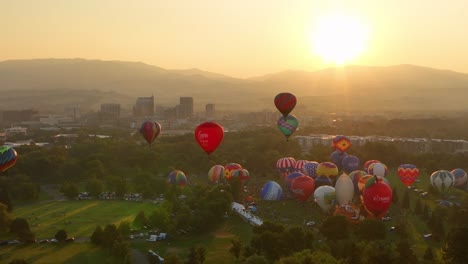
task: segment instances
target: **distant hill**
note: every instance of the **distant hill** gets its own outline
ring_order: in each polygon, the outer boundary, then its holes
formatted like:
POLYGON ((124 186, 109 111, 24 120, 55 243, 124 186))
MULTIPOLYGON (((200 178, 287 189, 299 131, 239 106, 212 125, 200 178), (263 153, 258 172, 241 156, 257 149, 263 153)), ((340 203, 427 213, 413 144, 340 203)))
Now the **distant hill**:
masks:
POLYGON ((468 109, 464 99, 468 97, 468 74, 409 65, 401 65, 385 67, 351 66, 340 68, 330 68, 314 72, 298 71, 288 71, 247 79, 240 79, 196 69, 180 70, 169 70, 138 62, 110 61, 75 59, 39 59, 35 60, 12 60, 0 62, 0 109, 11 107, 33 107, 42 109, 61 108, 67 104, 80 104, 83 108, 98 109, 100 102, 119 102, 130 108, 136 97, 154 95, 156 104, 166 106, 176 106, 180 96, 193 96, 197 111, 202 111, 206 103, 215 103, 218 110, 247 111, 267 109, 274 110, 273 99, 278 92, 292 92, 298 97, 298 105, 302 110, 329 111, 351 111, 416 110, 420 111, 443 110, 447 111, 468 109))

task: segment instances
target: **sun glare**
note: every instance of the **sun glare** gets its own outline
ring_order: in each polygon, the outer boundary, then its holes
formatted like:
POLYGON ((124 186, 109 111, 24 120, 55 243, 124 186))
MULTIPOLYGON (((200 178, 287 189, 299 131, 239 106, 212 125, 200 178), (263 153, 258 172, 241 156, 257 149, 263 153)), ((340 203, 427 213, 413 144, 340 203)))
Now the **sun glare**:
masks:
POLYGON ((320 17, 317 21, 316 27, 311 37, 313 51, 318 55, 327 63, 332 63, 336 65, 343 65, 356 59, 366 48, 368 37, 368 30, 367 26, 354 17, 348 16, 340 14, 327 15, 329 16, 320 17))

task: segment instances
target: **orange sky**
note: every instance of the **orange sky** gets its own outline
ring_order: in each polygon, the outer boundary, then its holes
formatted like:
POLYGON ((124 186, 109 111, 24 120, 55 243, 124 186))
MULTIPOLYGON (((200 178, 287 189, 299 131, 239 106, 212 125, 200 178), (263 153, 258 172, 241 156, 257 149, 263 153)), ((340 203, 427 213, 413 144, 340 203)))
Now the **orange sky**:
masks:
POLYGON ((313 52, 311 37, 318 17, 336 12, 356 17, 370 28, 367 47, 362 54, 350 63, 365 65, 390 65, 406 63, 464 72, 468 72, 468 35, 465 30, 468 23, 466 0, 435 1, 407 0, 385 1, 381 0, 324 1, 304 0, 243 0, 233 1, 211 0, 196 1, 186 0, 161 1, 157 0, 82 0, 78 1, 56 0, 43 0, 39 1, 18 0, 3 2, 0 9, 0 60, 42 58, 78 58, 114 60, 139 61, 169 69, 196 68, 238 77, 248 77, 291 69, 314 71, 325 67, 324 61, 313 52))

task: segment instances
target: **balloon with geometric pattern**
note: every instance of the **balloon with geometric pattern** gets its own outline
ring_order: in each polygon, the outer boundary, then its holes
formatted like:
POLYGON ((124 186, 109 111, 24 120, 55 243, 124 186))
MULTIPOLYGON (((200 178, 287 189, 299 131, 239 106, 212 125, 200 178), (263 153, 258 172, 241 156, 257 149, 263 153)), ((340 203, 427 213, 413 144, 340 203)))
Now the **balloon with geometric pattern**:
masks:
POLYGON ((279 173, 284 177, 295 171, 296 160, 294 158, 290 157, 285 157, 279 159, 276 164, 276 167, 279 173))
POLYGON ((289 115, 285 117, 280 117, 277 121, 277 126, 280 131, 286 138, 288 140, 290 136, 294 133, 297 128, 299 124, 299 123, 298 119, 294 116, 293 115, 289 115))
POLYGON ((458 168, 451 171, 452 173, 455 177, 455 187, 459 188, 463 186, 467 183, 468 179, 468 175, 467 174, 463 169, 458 168))
POLYGON ((406 186, 410 186, 411 185, 415 182, 419 175, 419 170, 415 165, 409 164, 403 164, 398 167, 397 173, 400 179, 406 186))
POLYGON ((175 170, 171 172, 168 177, 168 183, 179 186, 185 186, 187 182, 187 179, 185 175, 182 171, 179 170, 175 170))
POLYGON ((217 183, 223 180, 225 171, 224 166, 220 165, 215 165, 209 170, 208 174, 208 178, 211 183, 217 183))
POLYGON ((153 142, 159 135, 161 132, 161 126, 158 122, 152 121, 146 121, 142 123, 142 124, 139 131, 150 146, 153 142))
POLYGON ((306 163, 309 161, 305 160, 297 160, 295 166, 295 171, 298 172, 302 172, 303 167, 305 164, 306 163))
POLYGON ((309 161, 303 165, 303 168, 302 173, 313 178, 314 180, 317 176, 317 174, 316 170, 319 164, 318 162, 314 161, 309 161))
POLYGON ((338 135, 334 137, 332 142, 333 146, 335 149, 340 151, 341 152, 345 152, 350 148, 351 144, 351 143, 350 139, 345 136, 341 135, 338 135))
POLYGON ((14 166, 18 158, 17 152, 12 148, 8 146, 1 146, 0 149, 0 172, 4 172, 13 166, 14 166))
POLYGON ((450 171, 444 170, 438 170, 431 174, 430 179, 430 181, 432 185, 439 193, 443 194, 447 194, 455 184, 455 177, 450 171))

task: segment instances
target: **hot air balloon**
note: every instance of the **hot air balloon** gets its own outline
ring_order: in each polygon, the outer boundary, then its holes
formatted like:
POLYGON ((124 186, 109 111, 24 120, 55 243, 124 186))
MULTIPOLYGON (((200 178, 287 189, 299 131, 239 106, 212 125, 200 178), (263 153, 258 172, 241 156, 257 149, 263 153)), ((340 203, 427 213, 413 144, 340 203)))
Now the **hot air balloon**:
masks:
POLYGON ((349 176, 353 182, 354 188, 355 188, 354 190, 355 194, 359 194, 360 192, 359 188, 358 187, 359 180, 363 177, 367 175, 368 174, 364 171, 360 170, 355 170, 349 174, 349 176))
POLYGON ((401 181, 407 186, 409 186, 413 184, 419 175, 419 170, 415 165, 409 164, 403 164, 398 167, 397 173, 401 181))
POLYGON ((319 164, 318 162, 314 161, 309 161, 303 165, 303 171, 302 169, 303 174, 304 174, 313 178, 314 180, 317 176, 317 174, 316 170, 319 164))
POLYGON ((12 148, 8 146, 1 146, 0 149, 0 172, 4 172, 6 171, 13 166, 14 166, 18 158, 17 152, 12 148))
POLYGON ((319 164, 316 170, 318 176, 323 175, 329 177, 333 182, 338 174, 338 168, 334 163, 330 162, 323 162, 319 164))
POLYGON ((442 194, 447 194, 455 184, 455 176, 450 172, 446 170, 441 170, 434 172, 430 177, 430 181, 432 185, 436 190, 442 194))
POLYGON ((335 187, 336 199, 339 205, 343 205, 350 204, 354 196, 354 185, 351 179, 347 174, 343 173, 338 178, 335 184, 335 187))
POLYGON ((332 142, 335 149, 340 151, 341 152, 345 152, 350 148, 351 144, 351 143, 350 139, 345 136, 341 135, 338 135, 334 137, 332 142))
POLYGON ((373 163, 380 163, 380 161, 376 160, 369 160, 365 162, 363 166, 364 167, 364 171, 367 172, 368 172, 368 167, 373 163))
POLYGON ((297 172, 301 172, 302 174, 303 170, 303 166, 309 161, 305 160, 297 160, 295 166, 295 171, 297 172))
POLYGON ((317 188, 321 186, 333 186, 333 181, 328 177, 324 175, 321 175, 315 178, 315 182, 316 188, 317 188))
POLYGON ((299 172, 294 172, 285 177, 285 184, 288 190, 292 189, 291 188, 291 184, 294 179, 301 176, 303 176, 305 175, 299 172))
POLYGON ((185 186, 187 182, 187 179, 185 175, 182 171, 178 170, 173 170, 168 176, 168 183, 175 185, 181 186, 185 186))
POLYGON ((275 201, 281 200, 283 196, 283 191, 280 185, 277 183, 273 181, 269 181, 262 187, 261 191, 260 196, 262 200, 266 200, 275 201))
POLYGON ((276 167, 280 174, 284 177, 295 171, 295 167, 296 161, 294 158, 290 157, 285 157, 279 159, 276 164, 276 167))
POLYGON ((214 122, 204 122, 196 127, 195 132, 195 137, 198 143, 205 152, 209 155, 219 146, 223 139, 224 131, 223 127, 218 124, 214 122))
POLYGON ((280 131, 286 138, 287 139, 294 133, 297 128, 299 123, 296 117, 292 115, 288 115, 287 117, 280 117, 277 122, 277 126, 280 131))
POLYGON ((326 211, 330 210, 335 203, 335 188, 330 186, 319 186, 314 192, 314 198, 317 203, 324 211, 326 211))
POLYGON ((350 173, 358 169, 360 165, 360 161, 358 157, 353 155, 347 155, 347 156, 343 158, 342 163, 343 170, 347 173, 350 173))
POLYGON ((250 177, 250 173, 245 169, 238 169, 233 171, 231 176, 233 177, 231 178, 239 178, 239 179, 243 186, 246 182, 247 182, 250 177))
POLYGON ((286 118, 296 105, 297 99, 296 101, 296 97, 293 94, 289 93, 281 93, 277 95, 276 95, 274 99, 274 103, 276 107, 283 116, 285 118, 286 118))
POLYGON ((349 155, 345 152, 342 152, 337 150, 333 152, 332 152, 329 158, 331 162, 335 164, 338 168, 340 171, 342 168, 342 162, 345 157, 349 155))
POLYGON ((372 176, 374 177, 370 177, 365 183, 364 189, 370 187, 376 180, 380 182, 384 183, 390 186, 390 183, 387 178, 375 175, 372 176))
POLYGON ((359 179, 358 184, 358 188, 360 192, 364 192, 363 191, 366 185, 367 181, 373 177, 375 176, 371 175, 366 175, 364 176, 363 176, 359 179))
POLYGON ((392 198, 392 190, 389 185, 378 180, 376 180, 372 185, 364 189, 363 194, 363 202, 366 209, 374 218, 381 219, 385 215, 389 208, 391 204, 392 198))
POLYGON ((457 187, 459 188, 463 186, 467 183, 468 179, 468 175, 467 174, 463 169, 458 168, 453 170, 450 172, 454 175, 455 179, 455 187, 457 187))
POLYGON ((222 180, 224 179, 224 166, 220 165, 215 165, 209 170, 208 174, 208 178, 211 183, 217 183, 222 180))
POLYGON ((158 122, 150 121, 147 121, 143 122, 140 128, 140 132, 149 145, 151 145, 154 140, 158 137, 161 131, 161 126, 158 122))
POLYGON ((368 174, 373 175, 375 175, 383 177, 387 176, 386 175, 388 170, 386 165, 382 163, 373 163, 369 165, 368 170, 368 174))
POLYGON ((232 178, 232 175, 234 171, 238 170, 242 170, 242 166, 240 164, 234 163, 230 163, 226 165, 225 164, 224 171, 224 179, 229 180, 232 178))
POLYGON ((291 191, 295 196, 299 200, 304 202, 308 200, 309 198, 313 193, 315 188, 315 183, 314 181, 311 177, 303 175, 292 180, 291 187, 291 191))
POLYGON ((338 216, 344 216, 350 223, 355 224, 359 223, 361 221, 360 210, 359 208, 352 204, 346 204, 344 205, 336 205, 335 208, 333 215, 338 216))
POLYGON ((251 203, 255 200, 254 199, 253 197, 249 195, 249 196, 246 197, 246 202, 251 203))

